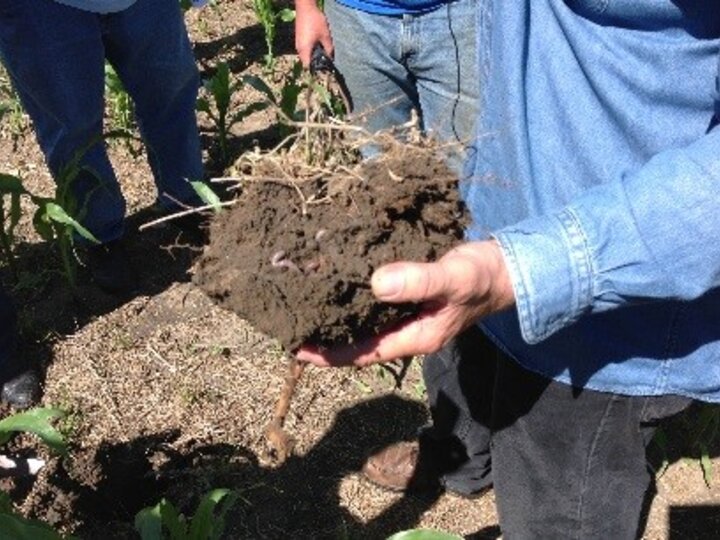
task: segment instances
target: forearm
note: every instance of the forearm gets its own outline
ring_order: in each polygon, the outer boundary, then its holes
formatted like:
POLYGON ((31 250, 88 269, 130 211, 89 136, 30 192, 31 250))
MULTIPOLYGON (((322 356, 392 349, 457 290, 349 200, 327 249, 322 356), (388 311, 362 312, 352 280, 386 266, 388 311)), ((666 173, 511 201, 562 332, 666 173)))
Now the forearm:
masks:
POLYGON ((639 302, 674 300, 690 301, 720 285, 720 189, 720 132, 715 131, 688 147, 664 152, 656 156, 637 172, 596 188, 553 215, 528 220, 500 231, 495 235, 503 248, 514 288, 524 337, 529 342, 537 342, 588 313, 604 311, 639 302))

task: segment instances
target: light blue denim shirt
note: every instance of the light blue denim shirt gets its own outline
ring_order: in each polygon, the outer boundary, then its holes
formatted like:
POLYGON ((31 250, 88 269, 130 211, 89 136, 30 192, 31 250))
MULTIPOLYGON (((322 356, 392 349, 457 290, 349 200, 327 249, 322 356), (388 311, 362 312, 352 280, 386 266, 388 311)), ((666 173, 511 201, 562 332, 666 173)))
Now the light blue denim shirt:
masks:
POLYGON ((475 220, 467 235, 473 240, 496 236, 503 248, 517 298, 517 309, 485 319, 480 325, 503 349, 529 369, 577 386, 629 395, 678 394, 720 403, 720 129, 713 128, 720 113, 717 82, 720 51, 720 5, 716 1, 664 0, 481 0, 479 14, 481 113, 477 146, 469 164, 472 175, 461 187, 475 220))
POLYGON ((104 14, 118 12, 126 9, 136 2, 136 0, 54 0, 58 3, 86 11, 104 14))

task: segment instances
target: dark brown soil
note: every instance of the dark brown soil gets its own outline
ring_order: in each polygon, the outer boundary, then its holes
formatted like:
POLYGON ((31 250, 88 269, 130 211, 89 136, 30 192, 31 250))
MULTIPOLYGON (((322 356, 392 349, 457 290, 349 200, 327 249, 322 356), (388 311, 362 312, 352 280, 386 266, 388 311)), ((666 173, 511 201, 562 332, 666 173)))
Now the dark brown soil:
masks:
POLYGON ((371 273, 380 265, 399 260, 432 261, 461 239, 465 222, 464 207, 459 199, 456 179, 449 169, 426 149, 398 146, 393 153, 364 163, 356 176, 330 182, 326 180, 301 184, 266 182, 248 182, 232 210, 219 218, 212 228, 210 242, 198 266, 195 282, 224 308, 234 311, 262 332, 277 339, 289 352, 304 343, 324 345, 352 342, 356 338, 374 334, 412 312, 413 306, 393 306, 376 302, 369 288, 371 273))

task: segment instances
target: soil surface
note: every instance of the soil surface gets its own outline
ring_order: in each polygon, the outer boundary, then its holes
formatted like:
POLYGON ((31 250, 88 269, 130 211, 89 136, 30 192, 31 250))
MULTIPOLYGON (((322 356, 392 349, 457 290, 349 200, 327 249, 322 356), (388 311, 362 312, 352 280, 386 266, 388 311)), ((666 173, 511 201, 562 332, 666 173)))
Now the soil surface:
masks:
POLYGON ((426 150, 398 146, 395 153, 365 162, 354 176, 332 181, 324 179, 299 185, 268 182, 248 182, 232 210, 219 217, 211 229, 210 243, 198 265, 195 282, 223 307, 232 310, 268 336, 276 338, 290 352, 303 343, 326 345, 351 342, 357 338, 375 334, 414 311, 412 306, 400 307, 378 304, 368 287, 374 269, 385 263, 400 260, 431 261, 462 239, 465 213, 459 198, 456 179, 447 167, 426 150))
MULTIPOLYGON (((289 296, 309 283, 337 281, 357 288, 357 297, 365 295, 370 268, 397 256, 390 251, 363 267, 337 267, 337 276, 329 272, 352 254, 384 248, 371 244, 374 233, 392 236, 382 204, 366 205, 361 217, 352 213, 344 192, 364 202, 383 186, 416 192, 430 173, 421 167, 393 171, 406 179, 396 185, 373 179, 332 196, 332 202, 309 206, 304 216, 300 196, 285 194, 286 186, 245 186, 240 197, 251 202, 231 208, 212 229, 213 243, 202 260, 204 244, 168 224, 138 230, 151 220, 155 191, 143 146, 132 142, 112 141, 109 153, 128 203, 127 245, 142 282, 139 292, 125 298, 106 295, 93 284, 82 267, 75 290, 64 280, 56 247, 41 240, 32 227, 33 205, 23 197, 21 221, 16 231, 14 272, 0 264, 0 279, 19 307, 19 358, 34 365, 43 376, 43 405, 60 407, 69 413, 59 426, 70 441, 69 458, 54 457, 31 436, 16 437, 1 453, 43 457, 49 461, 36 478, 0 479, 0 488, 10 494, 16 510, 87 540, 136 539, 134 513, 165 498, 189 516, 202 496, 213 488, 232 488, 240 497, 228 516, 225 539, 335 538, 382 539, 397 531, 418 527, 442 529, 471 539, 500 537, 493 491, 471 501, 447 493, 424 497, 388 493, 366 482, 359 472, 366 456, 375 449, 411 437, 428 420, 420 359, 384 368, 322 370, 309 367, 299 381, 284 427, 295 440, 293 453, 282 463, 272 456, 265 435, 288 371, 285 348, 305 339, 347 340, 353 331, 325 334, 326 328, 356 323, 327 324, 321 301, 311 310, 308 298, 289 296), (258 252, 234 255, 235 280, 260 275, 282 290, 267 297, 286 298, 288 313, 308 309, 310 324, 283 335, 283 329, 239 316, 242 300, 224 310, 193 282, 207 281, 214 245, 226 230, 244 234, 258 252), (250 219, 263 227, 272 222, 269 212, 286 212, 287 235, 230 224, 250 219), (280 249, 301 271, 271 267, 270 260, 280 249), (345 216, 343 221, 316 221, 320 207, 345 216), (353 223, 369 224, 350 235, 353 223)), ((648 503, 641 534, 645 540, 720 538, 720 449, 717 441, 703 434, 711 469, 704 479, 698 442, 700 410, 696 408, 665 426, 648 464, 656 471, 656 494, 648 503)), ((201 10, 192 10, 186 15, 201 72, 207 78, 220 60, 228 63, 235 78, 252 72, 277 88, 294 60, 290 25, 280 24, 276 50, 279 59, 274 71, 259 68, 265 50, 262 28, 256 23, 248 1, 220 0, 201 10)), ((26 117, 5 115, 0 131, 0 172, 18 174, 31 192, 51 197, 54 188, 26 117)), ((271 148, 280 141, 274 112, 266 109, 232 127, 228 163, 220 161, 216 129, 208 116, 199 116, 208 176, 224 176, 229 163, 246 151, 271 148)), ((450 196, 447 214, 411 218, 395 225, 426 245, 429 237, 439 236, 435 250, 418 253, 417 258, 433 258, 452 245, 455 233, 441 225, 455 207, 450 196)), ((233 107, 241 107, 261 97, 244 86, 233 97, 233 107)), ((365 301, 354 296, 341 311, 360 310, 365 301)), ((248 284, 248 296, 263 294, 271 287, 248 284)), ((266 318, 285 317, 279 304, 266 318)))

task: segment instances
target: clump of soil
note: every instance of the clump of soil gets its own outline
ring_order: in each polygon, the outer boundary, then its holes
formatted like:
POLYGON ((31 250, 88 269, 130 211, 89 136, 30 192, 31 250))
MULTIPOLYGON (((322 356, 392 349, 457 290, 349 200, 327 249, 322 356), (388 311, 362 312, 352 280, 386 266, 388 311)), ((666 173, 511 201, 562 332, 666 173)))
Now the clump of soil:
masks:
POLYGON ((234 311, 260 331, 278 340, 289 352, 304 344, 326 346, 352 342, 358 338, 376 333, 416 311, 417 306, 378 304, 370 289, 371 274, 378 266, 397 260, 431 261, 436 259, 461 239, 466 221, 465 209, 458 195, 456 175, 428 148, 399 145, 391 151, 361 164, 349 174, 299 182, 275 180, 245 182, 236 204, 213 223, 209 243, 196 268, 195 282, 222 307, 234 311))

